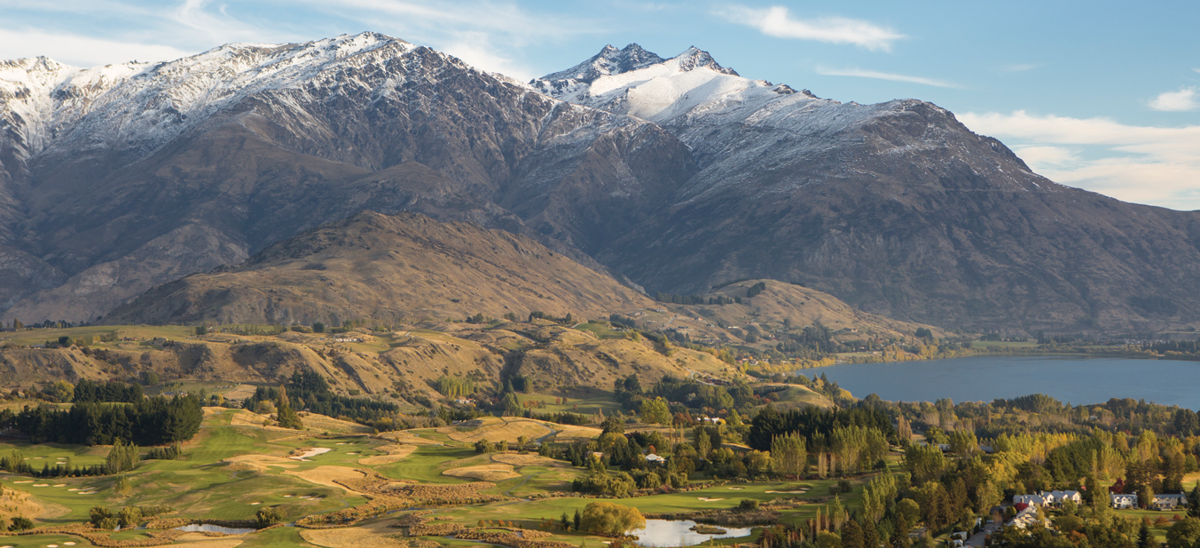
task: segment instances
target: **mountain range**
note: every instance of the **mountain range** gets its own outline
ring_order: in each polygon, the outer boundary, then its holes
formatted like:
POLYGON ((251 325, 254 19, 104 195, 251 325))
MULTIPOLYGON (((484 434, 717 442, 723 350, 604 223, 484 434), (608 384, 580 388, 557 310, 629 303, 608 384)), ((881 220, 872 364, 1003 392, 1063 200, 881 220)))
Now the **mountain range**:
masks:
POLYGON ((236 264, 307 231, 370 210, 386 214, 421 213, 442 221, 467 222, 525 237, 630 287, 675 293, 701 293, 732 280, 765 277, 826 291, 859 308, 906 320, 973 330, 1160 330, 1200 323, 1200 214, 1132 204, 1055 183, 1037 175, 1000 141, 973 133, 944 108, 910 98, 868 106, 819 98, 809 91, 743 77, 695 47, 667 60, 636 45, 609 47, 575 67, 525 83, 479 70, 443 53, 371 32, 300 44, 227 46, 175 61, 76 69, 42 58, 0 62, 0 314, 30 323, 46 319, 92 321, 122 307, 121 318, 156 318, 149 295, 166 295, 186 275, 236 264), (148 289, 141 313, 127 306, 148 289))

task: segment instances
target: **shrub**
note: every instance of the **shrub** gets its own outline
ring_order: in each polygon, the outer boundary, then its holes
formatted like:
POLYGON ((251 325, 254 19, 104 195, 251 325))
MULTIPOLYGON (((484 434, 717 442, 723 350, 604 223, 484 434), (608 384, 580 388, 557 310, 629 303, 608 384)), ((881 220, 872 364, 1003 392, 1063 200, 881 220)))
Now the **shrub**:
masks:
POLYGON ((582 515, 582 528, 587 531, 603 535, 616 537, 632 530, 645 527, 646 521, 638 509, 606 502, 591 502, 585 508, 582 515))
POLYGON ((12 519, 12 524, 7 528, 11 531, 22 531, 30 529, 34 527, 34 523, 28 518, 21 516, 17 516, 12 519))
POLYGON ((759 509, 759 501, 751 499, 741 499, 738 506, 738 510, 749 511, 753 511, 759 509))
POLYGON ((256 517, 257 527, 261 529, 279 523, 282 519, 282 517, 278 511, 278 510, 273 507, 263 507, 258 510, 256 517))

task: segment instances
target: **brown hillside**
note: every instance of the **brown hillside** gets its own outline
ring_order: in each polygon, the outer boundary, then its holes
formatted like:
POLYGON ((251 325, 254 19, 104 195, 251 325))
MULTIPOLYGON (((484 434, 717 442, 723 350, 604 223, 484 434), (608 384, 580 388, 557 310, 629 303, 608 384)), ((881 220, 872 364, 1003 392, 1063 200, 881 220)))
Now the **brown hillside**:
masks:
POLYGON ((525 318, 532 310, 560 316, 570 313, 578 317, 606 316, 610 311, 650 305, 651 301, 639 293, 528 238, 467 223, 441 223, 419 214, 384 215, 367 212, 324 226, 272 246, 242 265, 194 275, 153 289, 104 318, 110 324, 197 323, 203 321, 234 323, 309 324, 316 321, 339 324, 344 320, 365 318, 388 320, 458 319, 480 313, 493 318, 512 313, 525 318))

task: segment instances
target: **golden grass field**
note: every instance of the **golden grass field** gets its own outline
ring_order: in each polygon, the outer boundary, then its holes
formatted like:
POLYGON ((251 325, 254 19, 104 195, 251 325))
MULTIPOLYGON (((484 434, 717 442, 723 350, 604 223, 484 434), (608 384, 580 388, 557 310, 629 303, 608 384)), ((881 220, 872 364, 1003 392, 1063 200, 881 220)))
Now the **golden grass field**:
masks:
POLYGON ((447 476, 491 482, 497 482, 521 476, 516 473, 511 465, 497 463, 456 468, 445 470, 442 474, 447 476))

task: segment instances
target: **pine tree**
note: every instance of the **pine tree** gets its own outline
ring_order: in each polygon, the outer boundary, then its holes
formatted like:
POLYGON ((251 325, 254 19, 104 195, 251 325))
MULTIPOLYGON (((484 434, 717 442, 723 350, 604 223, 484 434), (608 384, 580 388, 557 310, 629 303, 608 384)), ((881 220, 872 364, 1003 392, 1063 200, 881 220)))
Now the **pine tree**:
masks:
POLYGON ((577 508, 573 517, 573 525, 575 531, 579 531, 581 527, 582 521, 582 517, 580 512, 577 508))
POLYGON ((1144 520, 1141 524, 1138 534, 1137 548, 1150 548, 1154 545, 1149 526, 1144 520))
POLYGON ((289 399, 287 395, 285 386, 281 385, 279 389, 278 396, 276 403, 277 412, 277 416, 280 427, 300 430, 304 428, 302 421, 296 411, 292 409, 289 399))
POLYGON ((845 523, 841 530, 842 548, 866 548, 864 533, 857 521, 851 519, 845 523))
POLYGON ((1200 518, 1200 481, 1197 482, 1192 491, 1188 495, 1188 506, 1187 513, 1189 517, 1200 518))

